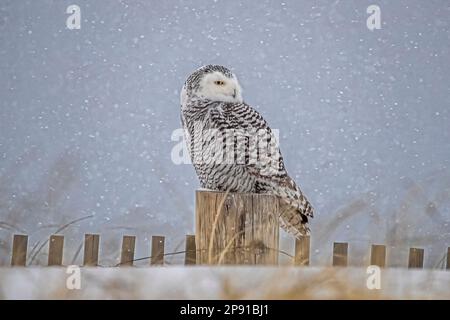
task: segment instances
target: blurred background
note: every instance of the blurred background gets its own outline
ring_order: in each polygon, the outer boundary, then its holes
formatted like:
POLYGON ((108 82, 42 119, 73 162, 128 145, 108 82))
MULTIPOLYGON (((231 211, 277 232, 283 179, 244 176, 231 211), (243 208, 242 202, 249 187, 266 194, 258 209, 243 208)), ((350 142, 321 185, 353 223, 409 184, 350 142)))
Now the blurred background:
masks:
MULTIPOLYGON (((173 164, 170 152, 179 141, 171 141, 172 132, 180 127, 179 92, 187 76, 201 65, 213 63, 230 67, 238 76, 244 91, 244 100, 258 109, 272 127, 280 130, 280 144, 288 171, 297 181, 317 210, 312 223, 312 265, 331 264, 332 241, 349 241, 349 265, 367 265, 370 243, 388 245, 388 265, 406 266, 409 246, 425 248, 425 267, 441 267, 450 238, 450 51, 450 5, 448 1, 376 1, 381 11, 381 29, 369 30, 366 25, 368 7, 372 1, 127 1, 34 1, 0 0, 0 266, 9 264, 13 233, 24 233, 30 236, 30 264, 46 264, 47 247, 42 245, 49 235, 57 232, 66 235, 64 264, 81 263, 80 251, 84 233, 101 233, 100 265, 112 265, 118 262, 122 234, 137 235, 136 258, 150 256, 150 235, 165 235, 167 251, 183 250, 185 234, 194 232, 194 191, 200 187, 191 164, 173 164), (66 27, 67 6, 77 4, 81 10, 81 29, 71 30, 66 27)), ((293 238, 283 233, 282 249, 293 254, 293 238)), ((167 263, 179 263, 182 256, 167 257, 167 263)), ((289 264, 290 260, 283 255, 280 262, 289 264)))

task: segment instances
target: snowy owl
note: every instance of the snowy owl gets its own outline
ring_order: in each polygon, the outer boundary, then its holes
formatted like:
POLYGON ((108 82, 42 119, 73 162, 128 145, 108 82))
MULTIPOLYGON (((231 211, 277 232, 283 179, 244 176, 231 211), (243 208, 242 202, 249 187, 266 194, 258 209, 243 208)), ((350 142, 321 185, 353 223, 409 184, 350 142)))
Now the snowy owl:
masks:
POLYGON ((267 123, 259 113, 243 101, 241 88, 235 74, 225 67, 218 65, 208 65, 200 68, 188 77, 181 91, 181 120, 185 135, 185 139, 190 156, 202 187, 211 190, 245 193, 266 193, 276 195, 280 200, 280 224, 288 232, 297 237, 309 234, 308 218, 314 216, 312 207, 295 182, 288 175, 275 136, 267 123))

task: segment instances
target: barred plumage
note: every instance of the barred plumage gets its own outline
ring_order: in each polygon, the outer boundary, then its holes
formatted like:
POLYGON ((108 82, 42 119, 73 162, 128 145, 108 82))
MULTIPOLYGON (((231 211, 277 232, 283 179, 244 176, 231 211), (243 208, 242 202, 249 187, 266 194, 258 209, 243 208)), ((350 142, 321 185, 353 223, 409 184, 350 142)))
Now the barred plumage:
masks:
POLYGON ((213 190, 236 192, 269 193, 279 197, 281 210, 280 219, 283 229, 297 236, 309 234, 308 217, 313 217, 313 209, 294 181, 287 174, 281 153, 274 135, 267 123, 258 112, 244 102, 241 95, 241 89, 235 75, 228 69, 222 66, 214 65, 208 65, 197 70, 189 76, 181 92, 181 119, 189 152, 202 187, 213 190))

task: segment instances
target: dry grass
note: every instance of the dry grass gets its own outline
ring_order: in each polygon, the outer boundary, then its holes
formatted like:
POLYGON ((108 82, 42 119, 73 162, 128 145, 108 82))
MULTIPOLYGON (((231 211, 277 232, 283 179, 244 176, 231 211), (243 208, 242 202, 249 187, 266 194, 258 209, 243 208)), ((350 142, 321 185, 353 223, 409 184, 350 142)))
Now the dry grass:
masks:
POLYGON ((450 280, 450 273, 443 271, 431 271, 392 269, 387 269, 382 272, 382 286, 380 290, 369 290, 366 286, 366 273, 364 268, 331 268, 253 267, 176 267, 114 268, 81 268, 81 290, 67 290, 65 284, 67 277, 63 268, 41 268, 5 269, 0 271, 0 299, 30 298, 35 299, 225 299, 229 300, 240 299, 256 299, 260 300, 273 299, 293 300, 300 299, 450 299, 450 292, 447 285, 450 280))

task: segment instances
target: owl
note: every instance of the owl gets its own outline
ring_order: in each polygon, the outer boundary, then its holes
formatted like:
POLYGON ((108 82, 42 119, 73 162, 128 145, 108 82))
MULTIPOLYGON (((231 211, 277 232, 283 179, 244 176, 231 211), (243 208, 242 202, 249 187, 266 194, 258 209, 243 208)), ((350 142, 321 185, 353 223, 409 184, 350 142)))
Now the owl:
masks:
POLYGON ((219 191, 243 193, 263 193, 275 195, 280 199, 280 225, 288 232, 297 237, 309 234, 308 219, 313 217, 313 208, 295 182, 287 173, 276 138, 265 119, 254 109, 243 101, 241 87, 235 74, 225 67, 218 65, 207 65, 198 69, 188 77, 182 88, 180 97, 181 103, 181 120, 185 136, 186 145, 202 188, 219 191))

